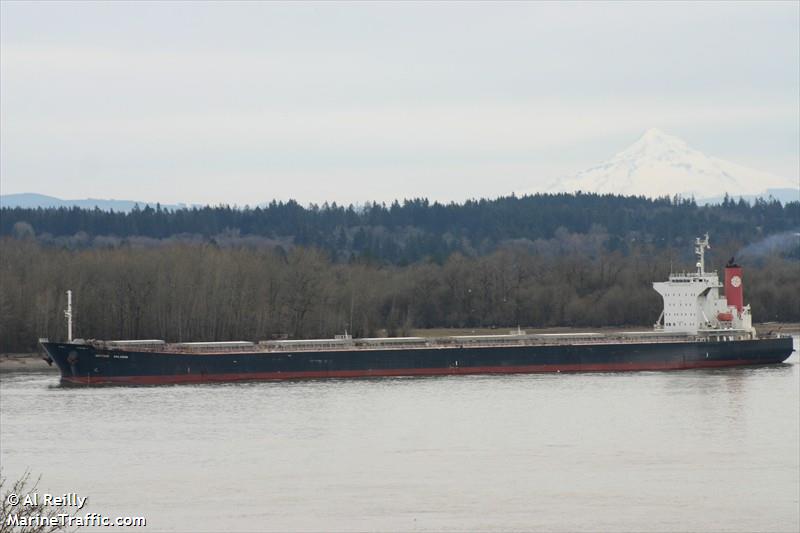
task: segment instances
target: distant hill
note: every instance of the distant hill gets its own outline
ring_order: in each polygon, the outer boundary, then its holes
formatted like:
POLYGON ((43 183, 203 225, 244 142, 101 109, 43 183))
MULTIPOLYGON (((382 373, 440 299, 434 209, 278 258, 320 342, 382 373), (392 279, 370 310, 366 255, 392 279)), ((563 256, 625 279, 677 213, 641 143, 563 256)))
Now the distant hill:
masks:
POLYGON ((650 198, 679 195, 686 197, 694 197, 698 203, 713 203, 721 201, 726 193, 735 199, 742 197, 751 201, 759 197, 767 199, 770 195, 783 202, 800 200, 800 183, 795 180, 777 176, 707 155, 691 147, 684 140, 655 129, 649 129, 633 144, 610 159, 574 175, 554 181, 549 185, 549 192, 570 192, 581 191, 589 193, 645 196, 650 198))
MULTIPOLYGON (((766 199, 773 198, 783 203, 800 201, 800 185, 796 188, 767 189, 764 193, 757 195, 739 195, 734 198, 738 200, 740 198, 751 203, 757 199, 762 198, 766 199)), ((724 195, 696 200, 699 205, 717 204, 724 201, 724 195)))
MULTIPOLYGON (((128 200, 104 199, 84 199, 66 200, 55 197, 34 193, 20 193, 16 194, 0 195, 0 206, 10 208, 18 207, 23 208, 43 208, 76 207, 87 209, 92 209, 96 207, 102 210, 109 211, 127 212, 131 210, 137 205, 142 208, 146 206, 156 207, 157 202, 148 202, 128 200)), ((175 209, 189 207, 185 204, 161 204, 162 208, 175 209)))

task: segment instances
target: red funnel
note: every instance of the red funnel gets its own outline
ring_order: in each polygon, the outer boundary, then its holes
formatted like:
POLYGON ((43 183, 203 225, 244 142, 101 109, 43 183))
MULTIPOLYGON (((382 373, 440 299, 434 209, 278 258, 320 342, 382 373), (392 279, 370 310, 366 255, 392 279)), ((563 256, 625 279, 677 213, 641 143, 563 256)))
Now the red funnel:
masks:
POLYGON ((742 268, 738 266, 727 266, 725 269, 725 295, 729 306, 735 306, 740 314, 743 308, 743 291, 742 268))

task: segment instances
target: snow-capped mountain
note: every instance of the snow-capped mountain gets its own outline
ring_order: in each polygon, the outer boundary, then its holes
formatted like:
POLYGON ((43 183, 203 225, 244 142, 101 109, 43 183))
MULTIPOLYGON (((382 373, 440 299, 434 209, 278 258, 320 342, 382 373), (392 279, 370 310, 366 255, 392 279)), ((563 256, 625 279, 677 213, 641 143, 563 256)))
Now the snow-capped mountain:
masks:
POLYGON ((688 146, 683 140, 651 128, 636 142, 607 161, 571 176, 552 182, 548 192, 572 192, 577 191, 631 195, 641 195, 652 197, 680 195, 686 197, 693 196, 698 199, 720 197, 727 193, 734 197, 745 196, 766 195, 769 189, 797 189, 798 184, 786 179, 706 155, 688 146))

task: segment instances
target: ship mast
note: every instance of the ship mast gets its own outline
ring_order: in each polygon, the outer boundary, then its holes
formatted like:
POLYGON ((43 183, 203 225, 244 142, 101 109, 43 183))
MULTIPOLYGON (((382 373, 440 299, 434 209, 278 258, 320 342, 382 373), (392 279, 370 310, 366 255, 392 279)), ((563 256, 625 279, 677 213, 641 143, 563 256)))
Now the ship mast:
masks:
POLYGON ((695 252, 698 256, 698 260, 696 264, 698 271, 696 272, 700 275, 706 274, 705 273, 704 253, 706 249, 710 249, 709 240, 709 236, 707 232, 702 240, 700 237, 696 238, 695 247, 695 252))
POLYGON ((72 320, 73 316, 72 309, 72 293, 71 289, 66 291, 67 297, 67 307, 64 312, 67 322, 68 342, 72 342, 73 338, 72 333, 72 320))

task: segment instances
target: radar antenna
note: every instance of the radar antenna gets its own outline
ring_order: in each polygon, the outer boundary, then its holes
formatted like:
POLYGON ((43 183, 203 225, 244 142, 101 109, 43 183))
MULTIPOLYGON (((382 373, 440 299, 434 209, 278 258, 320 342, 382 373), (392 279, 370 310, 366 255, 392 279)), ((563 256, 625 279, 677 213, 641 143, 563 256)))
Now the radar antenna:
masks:
POLYGON ((64 313, 67 320, 68 342, 72 342, 73 339, 72 334, 72 320, 73 316, 72 309, 72 293, 71 289, 66 291, 67 297, 67 307, 64 313))
POLYGON ((710 249, 709 241, 709 237, 708 233, 705 233, 704 238, 696 238, 695 247, 695 252, 698 256, 698 260, 696 264, 698 270, 698 274, 702 275, 705 274, 705 269, 704 254, 706 249, 710 249))

